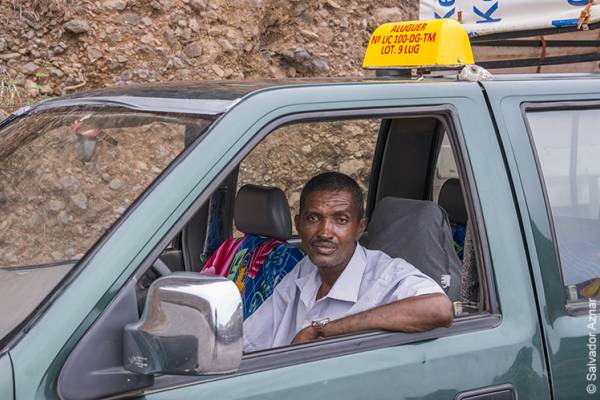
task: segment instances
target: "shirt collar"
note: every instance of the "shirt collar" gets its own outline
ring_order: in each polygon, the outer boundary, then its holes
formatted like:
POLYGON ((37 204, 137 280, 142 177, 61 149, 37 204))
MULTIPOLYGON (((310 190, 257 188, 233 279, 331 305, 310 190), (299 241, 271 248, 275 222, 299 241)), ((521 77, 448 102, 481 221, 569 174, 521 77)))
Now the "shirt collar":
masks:
MULTIPOLYGON (((348 264, 336 281, 325 298, 329 298, 356 303, 358 299, 359 291, 366 264, 366 255, 363 247, 357 243, 355 250, 348 264)), ((300 300, 308 307, 312 306, 315 302, 317 292, 322 282, 316 266, 308 259, 308 263, 312 266, 312 271, 305 275, 296 279, 296 284, 300 291, 300 300)))

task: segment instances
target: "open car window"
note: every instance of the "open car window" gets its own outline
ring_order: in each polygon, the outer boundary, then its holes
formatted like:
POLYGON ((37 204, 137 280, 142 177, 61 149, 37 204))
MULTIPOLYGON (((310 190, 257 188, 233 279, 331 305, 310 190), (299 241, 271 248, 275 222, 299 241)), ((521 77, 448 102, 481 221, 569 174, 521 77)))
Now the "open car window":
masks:
POLYGON ((18 118, 0 131, 0 340, 20 323, 60 281, 64 276, 155 179, 185 149, 185 143, 203 133, 213 119, 186 115, 137 112, 123 108, 78 106, 37 112, 18 118))

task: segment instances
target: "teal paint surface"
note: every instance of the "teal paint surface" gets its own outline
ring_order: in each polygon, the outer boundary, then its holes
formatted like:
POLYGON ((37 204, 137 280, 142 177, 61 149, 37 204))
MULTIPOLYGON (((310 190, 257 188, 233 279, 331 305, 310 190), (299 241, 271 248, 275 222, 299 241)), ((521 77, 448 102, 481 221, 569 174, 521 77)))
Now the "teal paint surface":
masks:
POLYGON ((3 353, 5 354, 0 355, 0 399, 13 400, 14 398, 13 371, 12 367, 8 353, 3 353))
POLYGON ((528 262, 519 227, 519 221, 501 151, 480 87, 476 83, 456 82, 414 82, 410 83, 357 83, 266 89, 247 96, 218 121, 196 147, 146 198, 105 243, 31 330, 13 349, 17 399, 55 398, 55 383, 62 364, 76 342, 141 263, 195 200, 256 134, 265 125, 283 116, 303 112, 365 108, 412 107, 449 104, 457 113, 480 204, 502 315, 502 321, 498 327, 424 342, 360 353, 213 381, 146 395, 147 399, 210 398, 306 398, 307 394, 334 398, 447 399, 459 392, 493 384, 511 383, 528 399, 549 399, 548 379, 528 262))

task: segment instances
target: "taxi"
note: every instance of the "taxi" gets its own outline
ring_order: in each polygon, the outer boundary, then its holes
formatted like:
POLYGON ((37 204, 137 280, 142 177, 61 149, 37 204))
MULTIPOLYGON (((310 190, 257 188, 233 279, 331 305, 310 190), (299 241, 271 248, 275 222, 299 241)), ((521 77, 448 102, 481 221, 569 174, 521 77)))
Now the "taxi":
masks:
MULTIPOLYGON (((467 35, 459 23, 448 19, 384 24, 371 35, 363 66, 381 71, 377 78, 234 82, 190 82, 107 88, 44 101, 14 113, 0 123, 0 399, 302 399, 306 398, 476 400, 597 399, 600 275, 600 134, 595 130, 600 119, 600 77, 583 74, 495 75, 475 66, 467 35), (248 353, 242 352, 243 320, 262 302, 278 281, 249 289, 256 276, 240 268, 236 280, 201 273, 208 259, 233 238, 265 238, 301 256, 301 242, 291 226, 303 182, 326 169, 353 175, 365 191, 369 224, 361 244, 406 259, 437 281, 455 304, 453 326, 420 333, 370 331, 248 353), (258 200, 248 201, 241 194, 250 187, 258 200), (285 201, 273 200, 272 192, 283 193, 285 201)), ((263 268, 290 266, 297 259, 274 260, 266 256, 263 268)))

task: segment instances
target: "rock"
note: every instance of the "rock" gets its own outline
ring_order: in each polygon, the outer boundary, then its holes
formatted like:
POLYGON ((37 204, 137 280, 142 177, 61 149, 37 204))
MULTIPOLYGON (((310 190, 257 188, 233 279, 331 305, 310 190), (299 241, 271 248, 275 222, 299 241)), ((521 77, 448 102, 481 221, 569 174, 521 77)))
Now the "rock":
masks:
POLYGON ((88 22, 84 20, 80 19, 72 19, 63 25, 63 28, 67 31, 76 34, 80 34, 88 32, 90 29, 88 22))
POLYGON ((339 172, 349 175, 356 175, 363 167, 364 166, 362 161, 354 159, 353 159, 342 162, 339 167, 339 172))
MULTIPOLYGON (((2 110, 0 110, 0 121, 1 121, 7 117, 8 117, 9 114, 2 110)), ((0 200, 0 204, 2 203, 0 200)))
POLYGON ((40 217, 39 215, 34 213, 35 214, 32 214, 27 218, 25 222, 25 226, 29 229, 31 229, 39 227, 40 221, 40 217))
POLYGON ((50 200, 47 205, 47 208, 46 206, 48 212, 53 214, 58 212, 64 209, 65 205, 62 201, 58 200, 50 200))
POLYGON ((195 58, 201 56, 203 52, 203 49, 202 42, 198 41, 191 43, 185 47, 183 51, 184 51, 185 55, 190 58, 195 58))
POLYGON ((0 53, 4 52, 7 48, 8 47, 7 42, 4 38, 0 38, 0 53))
POLYGON ((123 15, 123 16, 122 20, 125 25, 135 26, 139 25, 141 21, 141 17, 139 15, 131 13, 130 13, 123 15))
POLYGON ((0 56, 0 60, 1 59, 5 61, 16 59, 21 57, 22 56, 18 53, 8 53, 0 56))
POLYGON ((57 68, 52 68, 49 72, 50 76, 56 78, 60 78, 64 77, 64 75, 63 71, 57 68))
POLYGON ((306 155, 306 154, 310 154, 312 150, 312 147, 308 144, 301 146, 301 152, 306 155))
POLYGON ((123 11, 127 6, 127 2, 123 0, 105 0, 103 3, 104 7, 105 7, 112 10, 123 11))
POLYGON ((88 207, 88 200, 86 196, 82 193, 78 193, 71 196, 70 197, 71 202, 77 207, 82 210, 86 210, 88 207))
POLYGON ((305 49, 301 47, 299 47, 294 50, 292 57, 295 62, 299 63, 303 63, 309 60, 310 60, 311 56, 309 52, 305 49))
POLYGON ((116 191, 117 190, 118 190, 123 186, 123 182, 119 179, 117 178, 115 178, 111 180, 109 184, 109 188, 116 191))
POLYGON ((33 80, 26 79, 24 83, 24 88, 27 94, 32 97, 35 97, 39 95, 39 88, 36 82, 32 81, 33 80))
POLYGON ((161 11, 162 9, 160 2, 155 0, 150 3, 150 6, 156 11, 161 11))
POLYGON ((103 52, 102 54, 101 50, 96 47, 88 47, 87 50, 87 54, 88 58, 92 64, 93 63, 97 61, 97 60, 103 57, 103 52))
POLYGON ((215 64, 211 66, 211 68, 214 72, 215 74, 221 78, 225 75, 225 73, 223 69, 218 65, 215 64))
POLYGON ((152 19, 148 17, 143 17, 142 19, 142 23, 146 26, 151 26, 152 24, 152 19))
POLYGON ((40 67, 36 64, 32 62, 30 62, 22 66, 21 70, 24 74, 29 75, 33 75, 39 68, 40 67))
POLYGON ((74 193, 78 191, 80 187, 80 182, 76 177, 70 176, 65 176, 60 179, 60 184, 63 190, 68 191, 66 192, 74 193))
POLYGON ((224 52, 227 53, 233 53, 235 49, 227 39, 220 39, 218 42, 221 46, 222 47, 224 52))
POLYGON ((311 61, 311 63, 312 69, 317 73, 325 73, 329 72, 330 68, 327 62, 323 60, 319 59, 315 59, 311 61))
POLYGON ((57 217, 58 222, 63 225, 66 225, 70 223, 71 221, 71 217, 64 211, 60 211, 60 212, 57 217))
POLYGON ((336 9, 340 9, 342 7, 339 4, 332 0, 327 0, 326 3, 326 4, 332 8, 336 9))
POLYGON ((389 22, 400 21, 406 18, 402 10, 398 7, 380 7, 382 8, 377 8, 373 11, 373 15, 378 24, 389 22))
POLYGON ((140 39, 141 42, 145 44, 149 44, 153 43, 155 39, 153 35, 150 33, 143 35, 140 39))
POLYGON ((57 44, 59 45, 54 46, 52 51, 56 54, 63 54, 67 47, 66 44, 62 43, 57 44))
POLYGON ((305 29, 301 29, 300 32, 302 35, 309 39, 313 40, 317 40, 319 39, 319 35, 312 31, 305 29))
POLYGON ((43 95, 50 95, 55 92, 55 90, 51 83, 47 83, 49 84, 43 85, 39 88, 40 93, 43 95))
POLYGON ((189 22, 189 28, 194 32, 198 32, 199 30, 199 24, 197 19, 195 18, 191 18, 189 22))
POLYGON ((205 0, 191 0, 189 4, 192 9, 197 12, 205 11, 207 7, 207 1, 205 0))
POLYGON ((170 29, 166 29, 163 34, 165 39, 170 46, 175 47, 177 44, 177 39, 176 35, 174 31, 170 29))

